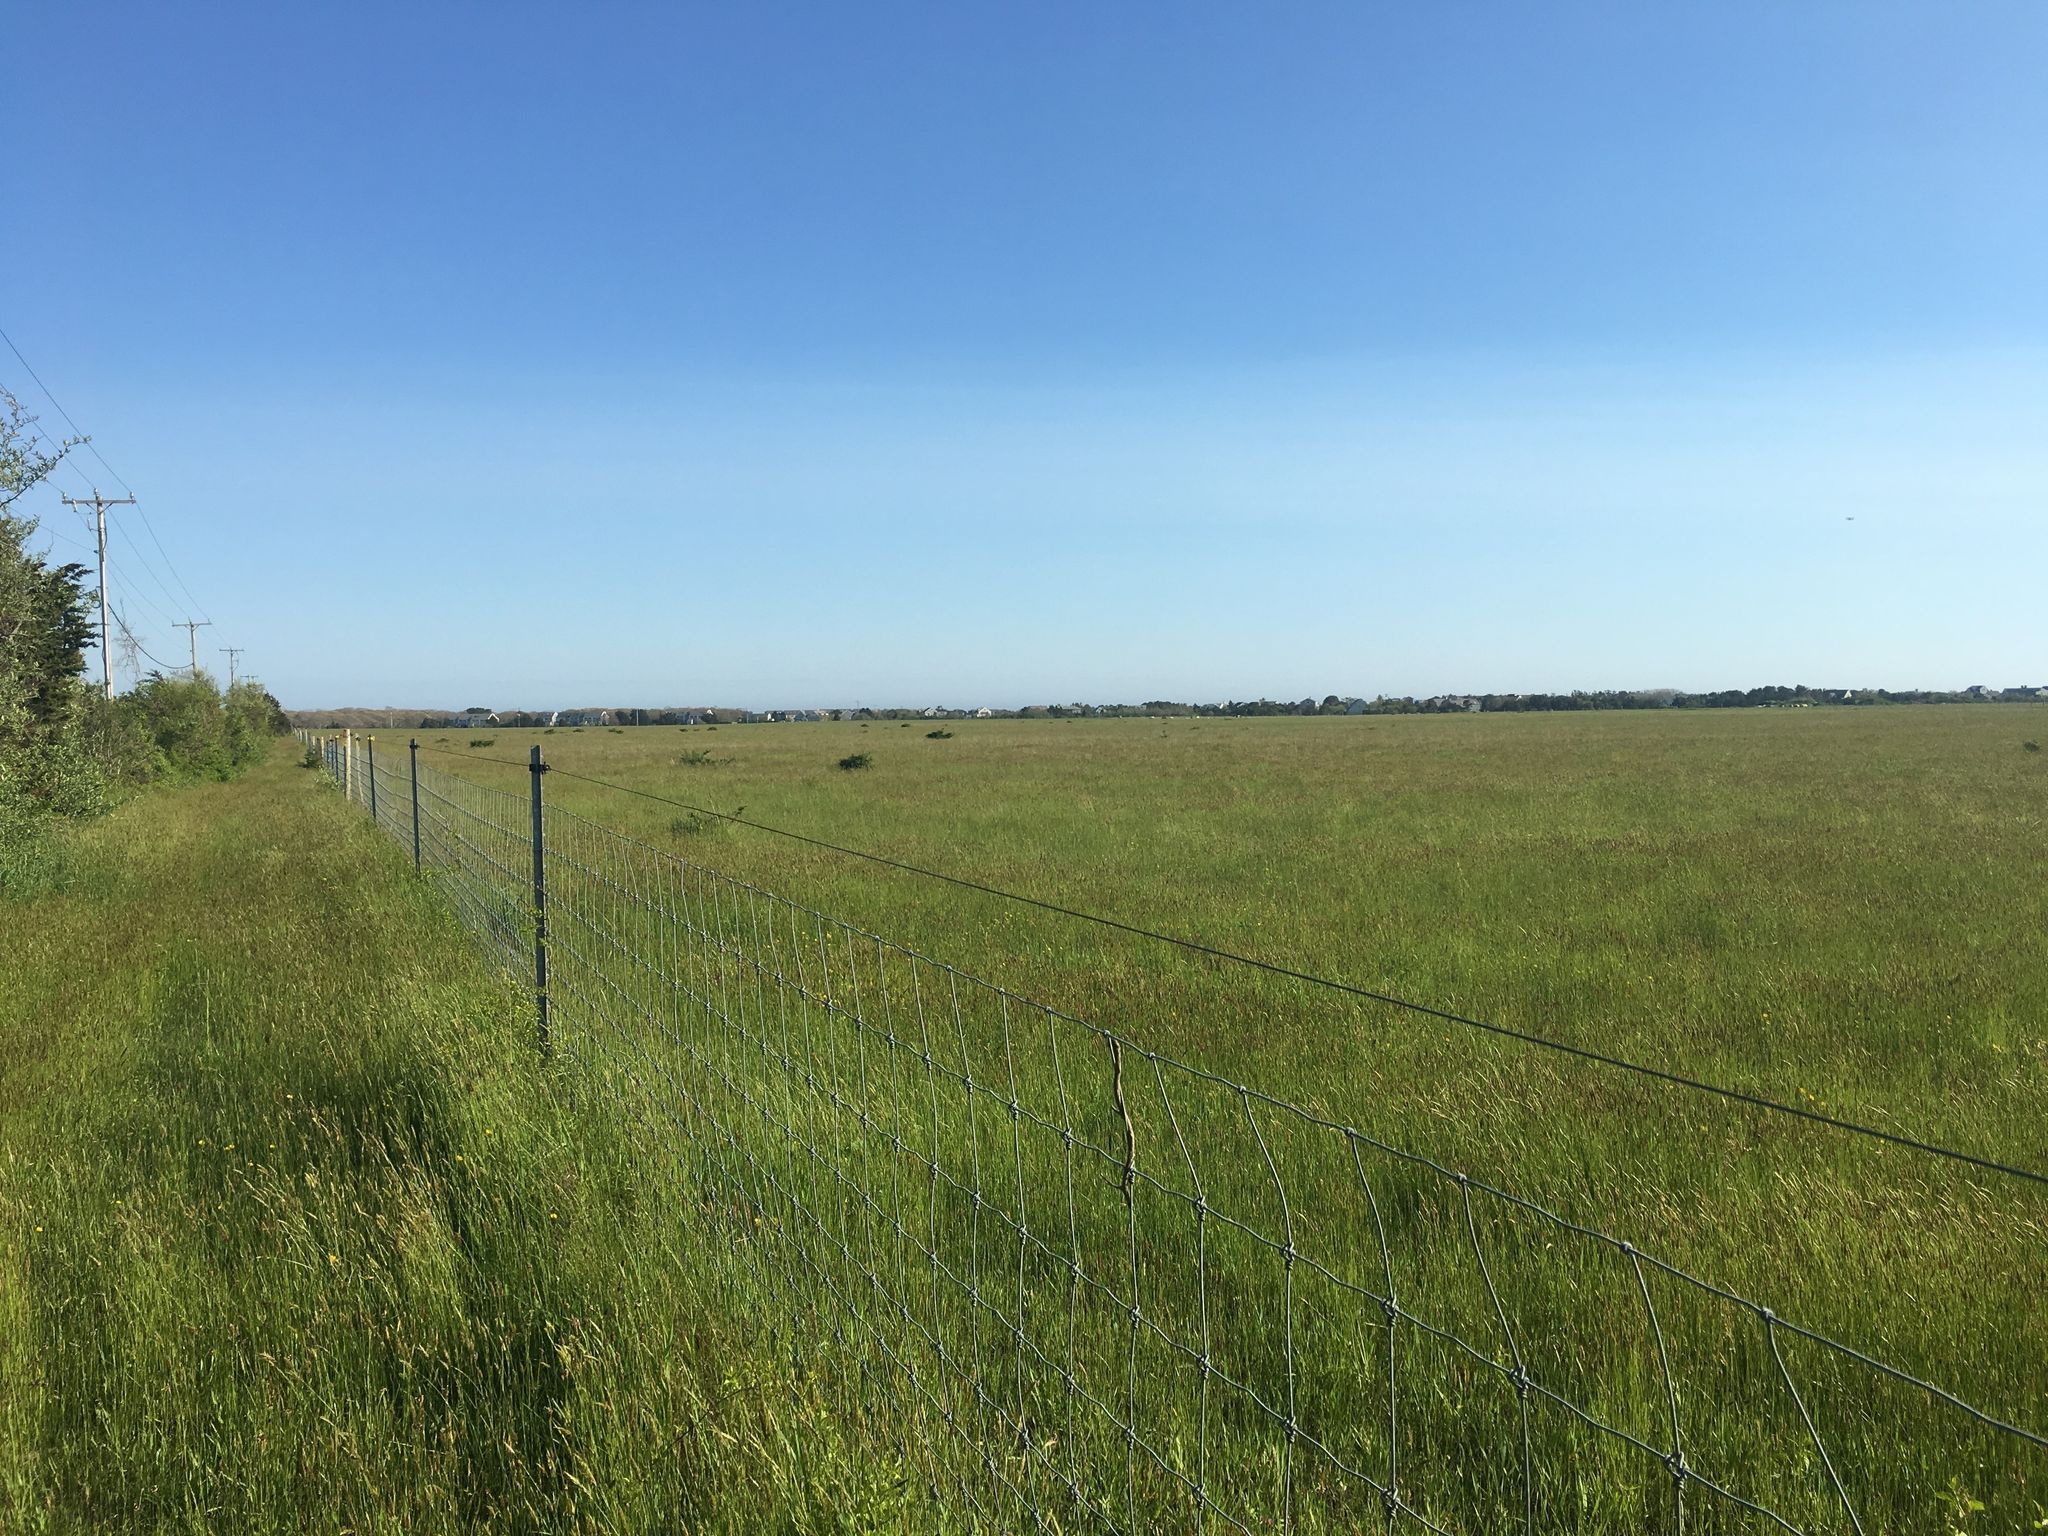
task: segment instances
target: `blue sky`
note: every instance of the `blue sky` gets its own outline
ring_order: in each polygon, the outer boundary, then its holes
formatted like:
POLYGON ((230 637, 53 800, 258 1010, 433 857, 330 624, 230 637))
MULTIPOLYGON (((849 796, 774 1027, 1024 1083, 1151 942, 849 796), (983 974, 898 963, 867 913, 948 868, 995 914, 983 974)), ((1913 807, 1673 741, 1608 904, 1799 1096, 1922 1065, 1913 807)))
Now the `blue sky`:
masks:
MULTIPOLYGON (((175 661, 191 601, 288 704, 975 703, 1588 687, 2048 682, 2048 280, 2048 7, 1851 4, 1586 5, 38 6, 7 21, 12 198, 0 259, 0 324, 140 496, 176 572, 126 512, 116 512, 117 597, 150 652, 175 661)), ((3 348, 0 380, 57 419, 3 348)), ((75 538, 77 520, 37 493, 51 534, 75 538)), ((112 478, 87 457, 61 488, 112 478)))

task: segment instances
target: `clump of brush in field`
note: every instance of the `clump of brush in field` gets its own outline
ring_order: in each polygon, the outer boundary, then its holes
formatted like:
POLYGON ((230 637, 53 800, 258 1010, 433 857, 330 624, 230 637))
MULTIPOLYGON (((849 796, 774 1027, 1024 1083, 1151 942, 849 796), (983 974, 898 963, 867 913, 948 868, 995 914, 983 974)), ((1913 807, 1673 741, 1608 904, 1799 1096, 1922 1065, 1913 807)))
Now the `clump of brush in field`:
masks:
POLYGON ((870 754, 863 752, 849 755, 838 760, 836 767, 846 771, 864 770, 872 766, 872 758, 870 754))
POLYGON ((709 766, 715 761, 707 750, 698 749, 676 755, 669 760, 673 766, 709 766))
POLYGON ((936 729, 926 733, 927 739, 942 740, 952 738, 953 733, 948 730, 936 729))

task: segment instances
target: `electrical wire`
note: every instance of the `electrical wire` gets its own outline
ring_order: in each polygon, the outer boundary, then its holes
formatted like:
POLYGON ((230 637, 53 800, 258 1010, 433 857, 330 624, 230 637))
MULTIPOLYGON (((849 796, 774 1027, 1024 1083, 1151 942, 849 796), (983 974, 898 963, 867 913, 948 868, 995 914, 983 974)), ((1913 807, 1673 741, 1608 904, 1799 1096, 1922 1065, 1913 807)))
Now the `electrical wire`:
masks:
MULTIPOLYGON (((788 839, 826 851, 983 894, 1349 996, 1483 1032, 1775 1114, 1784 1115, 2047 1187, 2048 1174, 1878 1128, 1738 1089, 1342 981, 987 884, 643 790, 581 774, 550 764, 544 770, 592 785, 788 839)), ((466 761, 483 761, 516 768, 531 768, 531 764, 423 744, 423 749, 466 761)))
MULTIPOLYGON (((211 623, 210 615, 192 593, 158 535, 148 515, 131 487, 65 409, 5 331, 0 328, 0 337, 72 432, 75 439, 100 462, 126 495, 134 500, 135 509, 166 567, 192 609, 200 612, 203 620, 211 623)), ((84 482, 83 472, 74 466, 74 470, 84 482)), ((165 586, 165 596, 171 598, 165 586)))
POLYGON ((134 509, 140 517, 146 530, 179 588, 184 594, 192 609, 200 612, 203 620, 211 625, 210 615, 191 592, 158 536, 145 509, 138 500, 134 509))
POLYGON ((141 567, 173 608, 181 606, 161 577, 135 544, 131 536, 116 522, 109 522, 110 540, 115 536, 119 537, 126 554, 132 558, 131 563, 141 567))
POLYGON ((133 605, 139 605, 149 610, 159 624, 166 628, 176 627, 176 622, 124 579, 116 568, 110 566, 108 573, 111 585, 133 605))
POLYGON ((141 642, 118 609, 112 609, 116 626, 128 642, 134 644, 138 652, 153 663, 160 669, 168 673, 181 671, 185 669, 164 662, 153 655, 141 642))
POLYGON ((132 489, 71 417, 4 330, 0 328, 0 339, 4 341, 27 373, 72 431, 73 435, 103 466, 127 495, 134 496, 132 489))

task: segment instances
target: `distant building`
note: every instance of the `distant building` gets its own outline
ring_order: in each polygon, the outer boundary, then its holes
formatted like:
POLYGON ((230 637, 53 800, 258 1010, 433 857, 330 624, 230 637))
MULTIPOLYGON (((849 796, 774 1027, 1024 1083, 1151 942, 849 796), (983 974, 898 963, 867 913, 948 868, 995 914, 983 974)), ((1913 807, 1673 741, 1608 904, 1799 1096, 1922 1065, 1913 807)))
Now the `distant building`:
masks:
POLYGON ((1344 707, 1346 715, 1359 715, 1368 712, 1370 706, 1368 701, 1362 698, 1352 698, 1344 701, 1344 707))
POLYGON ((993 710, 987 707, 981 707, 974 712, 974 718, 985 719, 993 717, 993 710))

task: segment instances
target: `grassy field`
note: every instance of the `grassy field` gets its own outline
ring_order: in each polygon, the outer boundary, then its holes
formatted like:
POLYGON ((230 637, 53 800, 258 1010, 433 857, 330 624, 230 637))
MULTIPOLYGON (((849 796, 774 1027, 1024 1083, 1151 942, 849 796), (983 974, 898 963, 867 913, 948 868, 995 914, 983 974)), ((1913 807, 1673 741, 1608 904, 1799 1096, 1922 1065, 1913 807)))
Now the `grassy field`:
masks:
MULTIPOLYGON (((523 792, 523 751, 537 740, 559 767, 862 847, 2037 1168, 2047 1166, 2048 956, 2040 852, 2048 818, 2043 709, 1928 709, 1502 717, 945 723, 949 738, 890 723, 426 736, 428 764, 523 792), (833 764, 857 751, 873 765, 850 773, 833 764)), ((2048 1418, 2048 1323, 2032 1300, 2048 1277, 2040 1191, 1749 1111, 843 859, 559 775, 547 781, 551 802, 854 922, 1203 1068, 1240 1079, 1596 1226, 2028 1425, 2048 1418)), ((1935 1529, 1989 1498, 1993 1522, 2041 1513, 2040 1467, 1948 1441, 1911 1406, 1870 1401, 1839 1412, 1835 1450, 1899 1529, 1935 1529)), ((1560 1280, 1531 1264, 1509 1288, 1553 1342, 1553 1372, 1649 1347, 1582 1272, 1560 1280)), ((1759 1418, 1770 1377, 1715 1345, 1712 1308, 1683 1321, 1692 1402, 1759 1418)), ((1487 1296, 1456 1264, 1458 1212, 1433 1206, 1416 1272, 1468 1338, 1484 1334, 1487 1296)), ((1488 1482, 1469 1459, 1434 1491, 1438 1510, 1514 1510, 1515 1477, 1488 1482)), ((1660 1392, 1629 1370, 1603 1386, 1621 1420, 1653 1440, 1660 1392)), ((1197 1128, 1229 1163, 1257 1166, 1226 1105, 1197 1128)), ((1638 1491, 1597 1511, 1614 1529, 1657 1516, 1655 1491, 1638 1491)), ((1758 1461, 1761 1433, 1722 1441, 1724 1459, 1758 1461)), ((1464 1403, 1465 1433, 1514 1437, 1464 1403)), ((1460 1432, 1441 1426, 1425 1443, 1449 1452, 1460 1432)), ((1826 1520, 1825 1488, 1800 1507, 1826 1520)))
POLYGON ((0 917, 0 1531, 831 1531, 891 1528, 898 1495, 822 1413, 722 1251, 687 1241, 620 1129, 616 1103, 589 1103, 581 1077, 544 1068, 511 1020, 519 1010, 444 909, 350 808, 281 755, 245 781, 148 796, 77 838, 62 891, 0 917))
MULTIPOLYGON (((1650 1288, 1673 1363, 1667 1388, 1627 1263, 1488 1208, 1467 1225, 1458 1187, 1392 1163, 1348 1176, 1321 1135, 1184 1079, 1128 1085, 1145 1184, 1134 1192, 972 1111, 973 1092, 925 1108, 857 1082, 846 1013, 800 1006, 803 1052, 778 1008, 711 1009, 638 1037, 623 1075, 594 1056, 542 1068, 519 993, 480 964, 430 886, 311 775, 273 764, 252 781, 137 804, 81 841, 67 892, 10 912, 9 988, 0 999, 0 1527, 918 1529, 941 1419, 978 1425, 1006 1480, 1073 1471, 1105 1501, 1054 1528, 1195 1527, 1186 1489, 1099 1424, 1060 1417, 1061 1374, 1008 1355, 999 1308, 957 1298, 1007 1251, 1026 1332, 1080 1340, 1065 1368, 1254 1528, 1376 1525, 1380 1507, 1280 1436, 1118 1313, 1143 1288, 1148 1327, 1203 1342, 1230 1379, 1298 1393, 1302 1429, 1370 1471, 1398 1447, 1405 1504, 1456 1530, 1507 1528, 1586 1532, 1672 1528, 1670 1479, 1539 1405, 1525 1484, 1514 1391, 1404 1322, 1398 1375, 1379 1364, 1390 1333, 1323 1278, 1221 1225, 1195 1268, 1182 1185, 1368 1286, 1380 1266, 1408 1306, 1658 1447, 1677 1401, 1692 1465, 1735 1477, 1807 1530, 1848 1527, 1767 1351, 1744 1317, 1659 1281, 1650 1288), (874 1206, 818 1198, 820 1167, 881 1177, 923 1157, 935 1176, 874 1206), (819 1254, 828 1284, 869 1284, 870 1338, 794 1278, 819 1254), (999 1224, 1060 1206, 1073 1230, 1025 1266, 999 1224), (1053 1260, 1126 1251, 1130 1277, 1082 1293, 1053 1260), (932 1401, 905 1392, 876 1341, 926 1354, 932 1401), (1005 1403, 953 1392, 966 1361, 1005 1403), (1034 1445, 996 1442, 1012 1399, 1034 1445), (914 1290, 920 1314, 897 1325, 879 1303, 914 1290), (936 1168, 992 1193, 969 1210, 936 1168), (673 1072, 704 1113, 663 1125, 678 1101, 673 1072), (1172 1173, 1169 1123, 1193 1148, 1172 1173), (1015 1205, 993 1193, 1015 1157, 1015 1205)), ((2005 708, 1545 717, 1014 722, 737 727, 424 737, 423 765, 524 792, 530 741, 562 767, 812 833, 2040 1167, 2048 975, 2039 851, 2048 826, 2047 711, 2005 708)), ((771 839, 554 774, 552 803, 866 927, 1205 1069, 1240 1079, 1551 1206, 2036 1428, 2048 1419, 2048 1200, 2016 1186, 771 839)), ((1785 1352, 1867 1531, 2015 1531, 2048 1514, 2048 1462, 1788 1340, 1785 1352)), ((1071 1089, 1085 1142, 1117 1144, 1106 1058, 1048 1066, 1035 1038, 1020 1041, 1006 1092, 1049 1115, 1071 1089)), ((619 999, 661 1009, 654 981, 576 948, 596 909, 569 885, 557 935, 566 977, 610 964, 619 999)), ((1694 1489, 1688 1531, 1769 1528, 1694 1489)), ((959 1059, 985 1060, 991 1024, 970 1006, 959 1059)), ((744 969, 721 960, 702 971, 706 993, 744 969)), ((557 991, 569 1045, 579 999, 557 991)))

